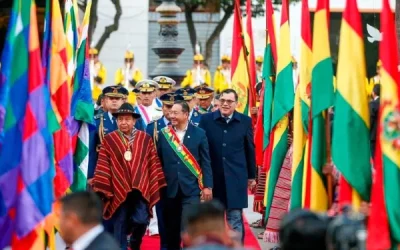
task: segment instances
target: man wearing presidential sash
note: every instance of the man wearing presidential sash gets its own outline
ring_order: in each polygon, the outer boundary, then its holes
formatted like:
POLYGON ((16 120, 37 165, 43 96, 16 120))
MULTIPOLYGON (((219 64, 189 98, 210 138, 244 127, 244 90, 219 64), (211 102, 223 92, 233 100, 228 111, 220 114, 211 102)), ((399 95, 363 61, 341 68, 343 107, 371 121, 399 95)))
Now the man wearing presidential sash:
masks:
POLYGON ((212 171, 210 165, 209 149, 205 132, 188 122, 189 112, 189 107, 187 103, 183 101, 176 101, 171 110, 170 117, 172 125, 164 128, 159 132, 157 147, 158 152, 167 182, 166 199, 164 213, 165 223, 167 235, 167 244, 169 250, 180 249, 181 243, 181 229, 182 217, 184 217, 188 209, 188 205, 200 202, 200 200, 211 200, 213 183, 212 178, 212 171))
POLYGON ((161 108, 163 104, 161 100, 160 99, 161 96, 167 93, 173 92, 173 86, 177 85, 176 84, 176 83, 172 78, 164 76, 158 76, 154 78, 153 77, 153 81, 157 82, 159 87, 157 92, 157 96, 154 100, 155 103, 156 101, 157 106, 161 108))
POLYGON ((127 250, 127 235, 130 235, 130 246, 131 250, 140 250, 140 246, 152 213, 152 208, 160 200, 160 189, 166 185, 165 179, 157 153, 152 138, 144 132, 137 130, 134 126, 136 121, 140 116, 129 103, 124 103, 114 115, 117 120, 118 130, 112 132, 105 136, 99 153, 99 157, 94 176, 90 183, 94 191, 98 193, 104 202, 103 218, 113 223, 113 227, 110 231, 119 243, 122 250, 127 250))
POLYGON ((142 126, 145 130, 149 123, 160 118, 162 115, 162 111, 158 107, 156 103, 153 102, 156 97, 156 91, 159 87, 156 81, 150 80, 144 80, 137 83, 135 87, 140 93, 139 93, 141 104, 135 106, 135 111, 141 115, 141 120, 142 126))

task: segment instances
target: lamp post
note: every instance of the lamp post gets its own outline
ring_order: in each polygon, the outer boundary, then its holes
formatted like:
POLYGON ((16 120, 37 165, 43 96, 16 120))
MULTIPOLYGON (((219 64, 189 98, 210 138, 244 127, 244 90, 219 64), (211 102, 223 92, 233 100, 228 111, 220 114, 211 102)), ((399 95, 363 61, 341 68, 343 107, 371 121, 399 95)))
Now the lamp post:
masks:
POLYGON ((160 17, 158 21, 160 25, 159 40, 153 45, 152 49, 159 57, 159 62, 155 69, 150 73, 151 77, 159 76, 161 75, 170 77, 176 81, 178 85, 179 85, 184 77, 185 73, 183 70, 181 70, 178 64, 178 57, 185 49, 179 44, 178 39, 178 31, 177 26, 179 22, 176 15, 177 13, 181 12, 180 7, 176 5, 175 0, 163 0, 161 4, 156 8, 156 12, 160 13, 160 17))

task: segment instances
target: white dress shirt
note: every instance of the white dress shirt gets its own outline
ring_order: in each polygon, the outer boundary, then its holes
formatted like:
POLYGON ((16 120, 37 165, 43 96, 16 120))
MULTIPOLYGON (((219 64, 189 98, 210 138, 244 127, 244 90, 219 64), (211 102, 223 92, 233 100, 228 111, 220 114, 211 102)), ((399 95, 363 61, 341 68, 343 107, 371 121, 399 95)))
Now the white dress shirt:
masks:
POLYGON ((167 119, 166 118, 164 115, 163 120, 166 126, 168 126, 169 120, 167 119))
POLYGON ((112 124, 113 123, 114 123, 113 117, 114 118, 112 114, 109 112, 107 112, 110 120, 112 124))
POLYGON ((178 130, 175 128, 174 128, 176 133, 178 137, 180 142, 183 143, 183 140, 188 127, 188 124, 187 124, 184 130, 178 130))
POLYGON ((72 244, 72 249, 75 250, 84 250, 91 244, 94 239, 104 231, 104 227, 101 225, 97 225, 81 236, 72 244))

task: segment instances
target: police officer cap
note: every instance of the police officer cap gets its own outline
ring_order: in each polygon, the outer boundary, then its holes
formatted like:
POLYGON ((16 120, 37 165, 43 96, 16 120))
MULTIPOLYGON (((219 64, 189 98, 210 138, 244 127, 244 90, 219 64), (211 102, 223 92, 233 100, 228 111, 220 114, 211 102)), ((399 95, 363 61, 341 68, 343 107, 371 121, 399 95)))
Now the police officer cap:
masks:
POLYGON ((117 86, 109 86, 103 89, 102 94, 103 96, 116 97, 124 98, 124 97, 128 96, 129 93, 127 89, 119 85, 115 85, 117 86))
POLYGON ((182 88, 175 91, 176 96, 177 95, 181 95, 184 99, 185 101, 189 101, 189 100, 193 99, 193 97, 196 92, 197 91, 192 88, 188 87, 184 88, 182 88))
POLYGON ((152 92, 159 88, 159 87, 158 83, 152 80, 142 80, 135 85, 135 89, 139 90, 141 92, 148 92, 146 93, 152 92))
POLYGON ((158 76, 154 78, 153 77, 153 81, 157 82, 159 86, 159 89, 164 89, 166 90, 172 88, 176 83, 172 78, 164 76, 158 76))
POLYGON ((185 98, 181 95, 178 95, 174 93, 168 93, 161 95, 159 99, 164 103, 162 104, 168 105, 172 105, 177 101, 183 101, 184 99, 185 98))
POLYGON ((214 90, 206 85, 201 85, 195 88, 196 92, 196 97, 199 99, 207 99, 213 95, 214 91, 214 90))

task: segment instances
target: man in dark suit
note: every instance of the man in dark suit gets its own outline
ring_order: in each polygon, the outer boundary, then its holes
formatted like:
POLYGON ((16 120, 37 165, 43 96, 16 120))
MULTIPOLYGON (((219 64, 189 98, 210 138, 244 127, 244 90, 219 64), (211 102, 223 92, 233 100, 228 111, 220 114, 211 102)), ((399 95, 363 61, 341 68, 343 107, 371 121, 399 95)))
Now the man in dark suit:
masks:
POLYGON ((96 193, 84 191, 86 192, 77 192, 64 196, 61 200, 60 227, 60 233, 66 244, 71 246, 70 249, 77 250, 120 250, 119 246, 113 237, 109 233, 105 232, 103 226, 101 225, 102 217, 102 202, 96 193))
POLYGON ((214 183, 213 195, 225 205, 226 209, 227 219, 233 230, 237 231, 242 237, 242 242, 244 239, 244 227, 242 213, 243 208, 248 208, 248 192, 247 188, 253 189, 255 185, 255 173, 256 169, 254 144, 252 124, 250 117, 239 113, 235 111, 237 105, 238 97, 237 93, 232 89, 227 89, 221 92, 220 99, 220 109, 212 113, 202 115, 200 122, 199 127, 205 130, 210 148, 211 165, 213 173, 214 183))
POLYGON ((177 101, 171 109, 170 118, 172 125, 166 127, 159 132, 157 147, 159 156, 167 182, 166 202, 164 216, 167 235, 167 244, 169 250, 180 249, 181 243, 181 231, 182 217, 187 213, 188 205, 197 203, 201 200, 211 200, 213 183, 210 162, 208 142, 204 131, 198 128, 189 122, 189 105, 184 101, 177 101))
POLYGON ((370 136, 371 154, 374 159, 375 146, 376 144, 377 129, 379 124, 379 118, 380 98, 380 84, 376 84, 373 88, 372 96, 373 100, 369 103, 370 119, 370 136))
MULTIPOLYGON (((174 93, 167 93, 162 95, 161 95, 159 99, 162 103, 162 108, 163 116, 159 119, 148 124, 146 129, 146 133, 150 135, 153 139, 155 144, 157 143, 158 139, 158 132, 165 127, 170 124, 170 112, 175 101, 184 101, 183 97, 179 95, 175 95, 174 93)), ((158 230, 160 238, 160 250, 167 250, 167 241, 163 213, 165 206, 165 188, 162 189, 160 201, 156 205, 156 211, 158 230)))

